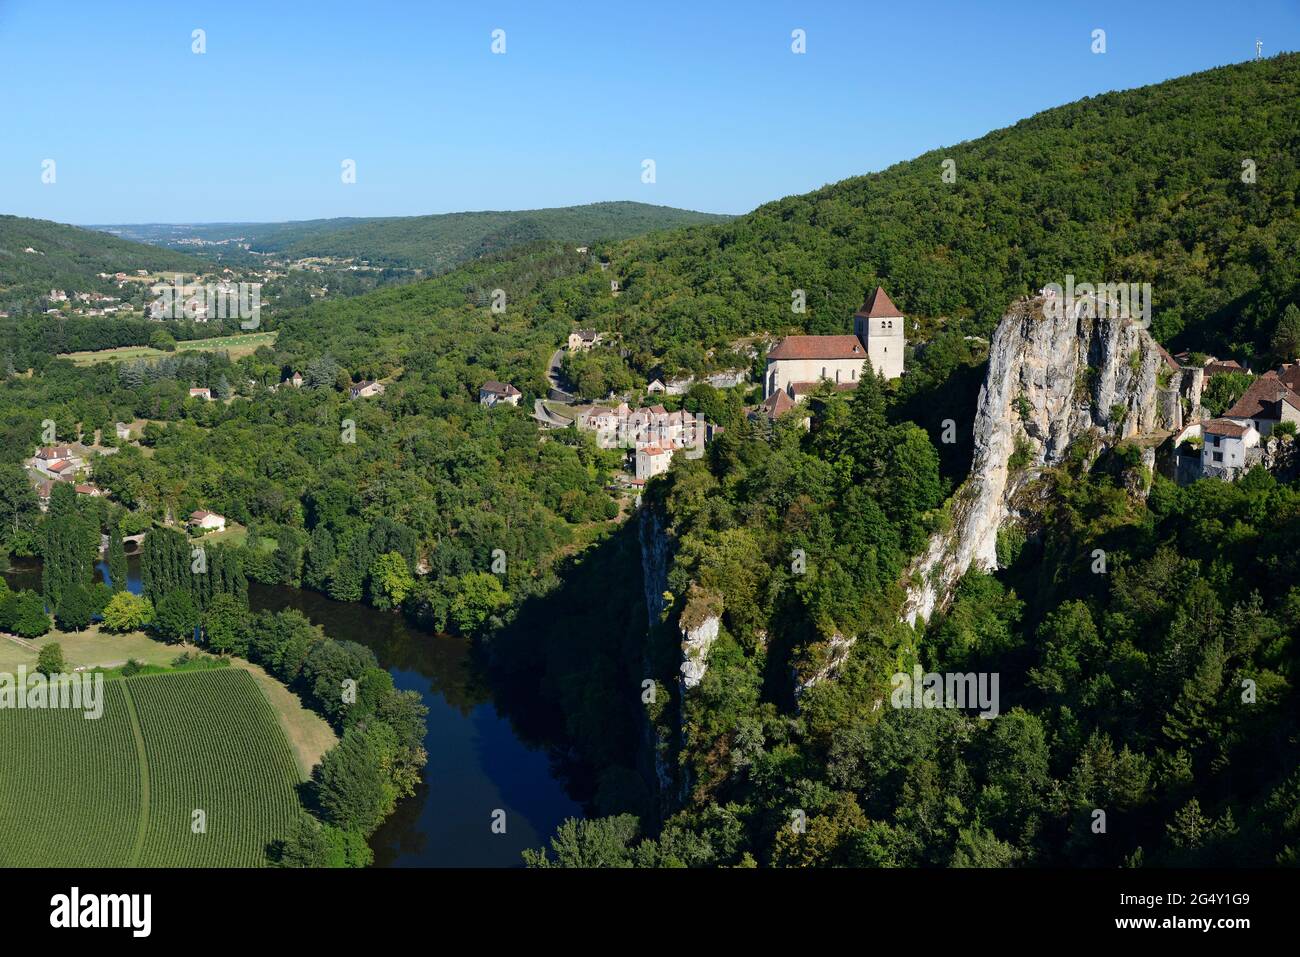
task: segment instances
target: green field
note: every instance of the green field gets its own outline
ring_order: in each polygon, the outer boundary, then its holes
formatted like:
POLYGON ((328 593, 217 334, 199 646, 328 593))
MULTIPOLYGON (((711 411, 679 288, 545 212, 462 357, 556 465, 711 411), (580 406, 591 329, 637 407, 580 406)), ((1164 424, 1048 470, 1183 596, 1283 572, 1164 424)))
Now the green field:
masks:
POLYGON ((241 668, 141 676, 104 682, 103 716, 91 721, 75 710, 0 711, 0 866, 180 866, 261 866, 267 844, 286 835, 298 812, 296 762, 278 719, 252 676, 241 668), (196 809, 206 813, 206 833, 193 833, 192 822, 196 809))
MULTIPOLYGON (((177 352, 192 351, 227 351, 233 360, 251 354, 260 346, 274 344, 278 331, 272 330, 196 340, 177 341, 177 352)), ((105 362, 141 359, 152 359, 173 354, 147 346, 125 346, 112 349, 66 353, 58 357, 68 359, 77 365, 84 366, 105 362)))

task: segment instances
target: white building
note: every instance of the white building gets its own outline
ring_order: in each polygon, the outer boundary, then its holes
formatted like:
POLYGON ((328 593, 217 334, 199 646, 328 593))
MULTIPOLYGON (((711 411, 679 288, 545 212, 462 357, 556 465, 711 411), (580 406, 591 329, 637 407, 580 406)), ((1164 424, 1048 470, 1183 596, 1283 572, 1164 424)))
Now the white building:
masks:
POLYGON ((664 473, 669 469, 673 455, 677 449, 677 445, 671 440, 667 440, 659 444, 649 444, 638 447, 635 453, 635 479, 643 482, 654 476, 664 473))
POLYGON ((1203 475, 1233 479, 1259 459, 1260 432, 1252 425, 1225 418, 1217 418, 1202 424, 1202 471, 1203 475))
POLYGON ((353 384, 349 390, 349 394, 352 399, 365 398, 383 394, 384 390, 384 385, 376 381, 365 380, 361 382, 353 384))
POLYGON ((822 336, 799 335, 786 337, 769 352, 763 397, 768 398, 778 391, 785 391, 797 401, 814 388, 818 382, 825 380, 844 388, 854 388, 867 368, 890 379, 900 377, 904 368, 905 319, 881 287, 877 287, 869 300, 854 316, 854 334, 822 336))
POLYGON ((205 510, 195 510, 190 517, 190 526, 204 530, 224 530, 226 526, 226 520, 224 516, 205 510))
POLYGON ((189 389, 189 396, 193 398, 199 398, 208 401, 212 401, 212 396, 210 388, 203 387, 205 388, 193 388, 189 389))
POLYGON ((481 405, 490 407, 503 403, 518 406, 522 393, 512 385, 494 380, 487 380, 479 389, 479 400, 481 405))

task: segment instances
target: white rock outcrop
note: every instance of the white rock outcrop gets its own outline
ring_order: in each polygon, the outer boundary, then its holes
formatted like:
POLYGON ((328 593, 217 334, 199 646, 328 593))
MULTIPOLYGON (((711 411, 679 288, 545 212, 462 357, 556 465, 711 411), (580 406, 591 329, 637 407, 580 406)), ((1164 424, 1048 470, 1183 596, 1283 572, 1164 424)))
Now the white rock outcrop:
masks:
POLYGON ((1105 442, 1181 428, 1183 372, 1140 323, 1120 318, 1093 318, 1099 310, 1092 300, 1080 300, 1070 309, 1043 308, 1054 304, 1041 297, 1016 302, 999 324, 990 344, 988 375, 978 398, 971 474, 953 498, 950 528, 932 537, 925 551, 909 568, 904 618, 910 625, 946 607, 959 579, 969 567, 996 568, 997 534, 1016 491, 1038 468, 1060 464, 1073 440, 1091 431, 1105 442), (1025 466, 1013 473, 1009 462, 1019 443, 1025 466))

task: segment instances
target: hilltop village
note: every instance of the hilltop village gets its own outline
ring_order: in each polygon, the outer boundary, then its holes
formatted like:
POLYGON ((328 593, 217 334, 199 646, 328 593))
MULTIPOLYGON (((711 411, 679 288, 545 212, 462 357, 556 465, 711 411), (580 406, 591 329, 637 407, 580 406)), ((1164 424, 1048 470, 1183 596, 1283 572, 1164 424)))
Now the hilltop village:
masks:
MULTIPOLYGON (((854 389, 864 374, 877 374, 895 380, 904 373, 906 318, 879 286, 854 315, 852 335, 790 335, 778 340, 766 354, 761 401, 747 410, 751 418, 772 422, 824 387, 845 391, 854 389)), ((635 487, 668 470, 675 454, 697 459, 721 428, 686 410, 668 410, 662 403, 634 406, 629 403, 648 396, 684 396, 696 382, 696 378, 653 374, 639 397, 625 394, 612 403, 583 403, 560 388, 554 361, 549 401, 537 399, 533 417, 546 429, 574 428, 595 434, 600 449, 628 449, 628 484, 635 487)), ((747 369, 726 369, 700 376, 699 382, 720 390, 747 386, 750 379, 747 369)), ((489 380, 480 388, 480 403, 489 406, 505 401, 517 405, 521 394, 514 386, 489 380)), ((566 346, 570 354, 586 352, 610 341, 604 334, 587 328, 570 333, 566 346)))

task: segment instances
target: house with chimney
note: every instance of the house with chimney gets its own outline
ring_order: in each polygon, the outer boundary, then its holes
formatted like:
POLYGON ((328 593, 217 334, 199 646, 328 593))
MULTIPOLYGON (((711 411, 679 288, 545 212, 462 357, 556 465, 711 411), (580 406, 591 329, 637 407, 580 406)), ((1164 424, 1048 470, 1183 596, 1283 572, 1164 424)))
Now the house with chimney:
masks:
POLYGON ((481 405, 489 408, 499 404, 507 404, 518 407, 522 394, 514 385, 493 380, 488 380, 481 385, 479 392, 479 401, 481 405))
POLYGON ((349 395, 351 399, 366 398, 383 394, 384 390, 383 384, 376 381, 368 380, 363 381, 352 384, 349 389, 349 395))
POLYGON ((764 385, 764 398, 769 399, 778 392, 784 392, 797 403, 823 383, 828 382, 843 390, 853 390, 864 374, 879 374, 888 379, 900 378, 904 370, 905 318, 879 285, 854 316, 854 333, 850 335, 795 335, 784 337, 768 354, 764 385))
POLYGON ((29 465, 45 477, 56 480, 67 480, 74 476, 84 465, 84 461, 76 448, 66 446, 50 446, 38 448, 33 458, 29 461, 29 465))

